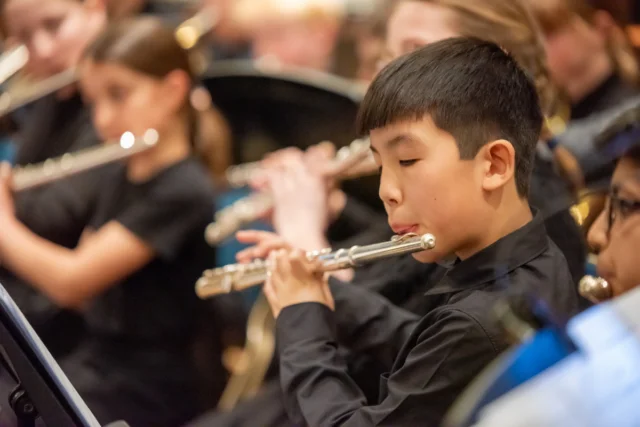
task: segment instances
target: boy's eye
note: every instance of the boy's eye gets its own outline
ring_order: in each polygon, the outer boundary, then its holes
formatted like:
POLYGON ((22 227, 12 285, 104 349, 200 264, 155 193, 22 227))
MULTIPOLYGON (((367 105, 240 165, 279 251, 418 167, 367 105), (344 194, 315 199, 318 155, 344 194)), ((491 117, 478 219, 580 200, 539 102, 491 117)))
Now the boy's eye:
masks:
POLYGON ((404 167, 413 165, 413 164, 417 162, 417 159, 412 159, 410 160, 403 160, 399 161, 400 165, 404 167))

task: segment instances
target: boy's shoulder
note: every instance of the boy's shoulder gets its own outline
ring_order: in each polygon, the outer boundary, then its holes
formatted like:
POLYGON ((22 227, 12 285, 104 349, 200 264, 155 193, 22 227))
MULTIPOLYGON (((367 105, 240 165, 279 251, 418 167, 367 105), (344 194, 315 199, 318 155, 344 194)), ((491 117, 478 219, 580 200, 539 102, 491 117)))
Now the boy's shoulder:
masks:
POLYGON ((578 313, 579 309, 577 288, 573 282, 563 252, 547 237, 546 249, 536 256, 513 269, 496 275, 494 280, 452 293, 434 310, 430 314, 432 320, 454 318, 459 322, 465 322, 483 332, 500 352, 508 345, 504 331, 497 320, 494 308, 499 300, 521 295, 531 296, 545 303, 554 314, 564 318, 568 318, 578 313))

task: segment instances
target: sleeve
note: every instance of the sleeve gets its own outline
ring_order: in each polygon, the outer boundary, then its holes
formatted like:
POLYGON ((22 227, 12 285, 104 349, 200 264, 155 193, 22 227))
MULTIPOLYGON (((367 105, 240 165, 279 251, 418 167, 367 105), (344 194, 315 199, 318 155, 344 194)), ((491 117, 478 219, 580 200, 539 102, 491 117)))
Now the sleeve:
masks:
POLYGON ((392 425, 397 427, 423 425, 439 425, 442 418, 455 399, 475 376, 495 357, 496 352, 482 328, 463 312, 449 311, 426 323, 424 330, 414 335, 416 342, 409 350, 403 364, 388 377, 381 380, 381 393, 386 397, 377 405, 368 407, 362 393, 347 373, 345 362, 338 356, 336 341, 336 325, 334 313, 325 306, 307 303, 289 307, 283 310, 277 321, 277 334, 280 350, 280 372, 287 410, 294 420, 303 416, 307 424, 320 427, 331 426, 371 426, 392 425))
POLYGON ((330 283, 331 290, 334 298, 336 311, 335 319, 339 332, 338 338, 341 344, 354 352, 366 353, 387 368, 390 368, 396 356, 419 320, 418 316, 394 305, 382 296, 360 287, 331 278, 330 283))
POLYGON ((35 189, 17 194, 15 202, 17 218, 32 231, 42 237, 55 243, 68 247, 74 247, 92 216, 95 208, 99 183, 104 172, 101 168, 93 171, 87 171, 81 176, 75 176, 35 189))
POLYGON ((345 207, 336 220, 330 226, 327 232, 329 241, 334 242, 340 242, 341 245, 350 246, 349 242, 362 245, 376 243, 390 238, 392 233, 387 223, 386 216, 378 212, 356 199, 348 195, 345 207))
POLYGON ((191 190, 187 181, 179 181, 180 185, 176 185, 170 192, 164 187, 161 192, 150 190, 141 198, 137 200, 114 219, 154 249, 160 257, 171 262, 180 252, 185 242, 192 238, 195 233, 203 233, 206 223, 213 218, 213 191, 209 196, 208 192, 191 190))
POLYGON ((355 269, 355 274, 352 282, 382 295, 394 304, 407 308, 406 302, 416 297, 421 298, 425 291, 441 279, 446 270, 436 264, 427 264, 416 261, 410 253, 400 256, 383 259, 363 267, 355 269))

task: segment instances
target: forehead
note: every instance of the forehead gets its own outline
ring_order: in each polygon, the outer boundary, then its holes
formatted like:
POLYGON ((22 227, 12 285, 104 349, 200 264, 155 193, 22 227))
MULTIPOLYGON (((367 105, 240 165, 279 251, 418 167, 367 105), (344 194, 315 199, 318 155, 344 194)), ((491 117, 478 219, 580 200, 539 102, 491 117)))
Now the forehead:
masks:
POLYGON ((23 22, 34 23, 46 18, 62 16, 72 10, 80 9, 82 7, 81 3, 69 0, 11 0, 6 3, 3 11, 8 17, 7 22, 9 26, 23 22))
POLYGON ((454 29, 452 24, 453 20, 453 13, 445 7, 427 2, 410 0, 400 2, 392 14, 388 23, 387 39, 389 44, 398 43, 409 40, 423 44, 427 44, 459 35, 454 29))
POLYGON ((147 76, 118 63, 106 63, 96 62, 90 59, 84 59, 78 67, 81 83, 84 88, 91 88, 100 86, 105 84, 109 84, 117 82, 123 82, 128 83, 133 82, 140 83, 142 79, 148 78, 147 76))
POLYGON ((455 142, 452 135, 438 128, 430 117, 427 116, 419 120, 409 120, 396 122, 377 129, 373 129, 370 133, 371 148, 375 151, 381 152, 387 150, 394 150, 401 147, 408 147, 420 145, 428 142, 450 140, 455 142))

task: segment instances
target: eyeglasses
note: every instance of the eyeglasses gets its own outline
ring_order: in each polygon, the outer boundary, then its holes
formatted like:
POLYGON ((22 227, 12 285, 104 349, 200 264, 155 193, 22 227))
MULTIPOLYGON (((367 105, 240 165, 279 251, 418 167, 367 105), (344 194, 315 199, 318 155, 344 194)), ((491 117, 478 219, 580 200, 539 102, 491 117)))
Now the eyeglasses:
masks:
POLYGON ((640 212, 640 201, 636 201, 622 198, 618 195, 617 189, 612 189, 609 196, 606 208, 608 213, 607 235, 610 235, 613 224, 618 218, 623 219, 634 213, 640 212))

